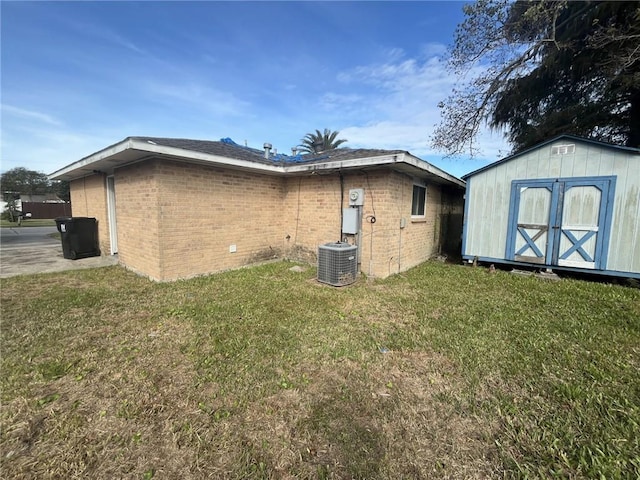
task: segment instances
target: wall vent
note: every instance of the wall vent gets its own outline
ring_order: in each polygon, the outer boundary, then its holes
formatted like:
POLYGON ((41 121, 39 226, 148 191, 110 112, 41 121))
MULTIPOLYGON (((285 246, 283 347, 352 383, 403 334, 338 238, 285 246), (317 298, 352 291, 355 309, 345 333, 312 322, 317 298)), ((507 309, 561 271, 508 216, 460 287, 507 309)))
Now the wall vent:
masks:
POLYGON ((357 275, 357 246, 346 243, 336 242, 338 243, 329 243, 318 247, 318 281, 335 286, 344 286, 355 282, 357 275))
POLYGON ((551 151, 552 155, 560 155, 571 154, 575 152, 575 144, 568 144, 564 145, 559 145, 553 146, 551 147, 551 151))

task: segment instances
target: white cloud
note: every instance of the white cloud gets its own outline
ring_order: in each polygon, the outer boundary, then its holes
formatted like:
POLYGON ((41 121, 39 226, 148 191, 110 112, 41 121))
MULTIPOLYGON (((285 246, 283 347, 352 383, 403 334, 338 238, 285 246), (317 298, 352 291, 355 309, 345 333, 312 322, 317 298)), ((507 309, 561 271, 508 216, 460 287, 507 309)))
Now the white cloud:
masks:
POLYGON ((386 61, 387 62, 398 61, 405 57, 405 52, 402 48, 394 47, 395 48, 390 48, 383 50, 382 54, 386 61))
POLYGON ((217 90, 198 82, 191 81, 183 83, 169 83, 151 82, 146 85, 145 92, 156 101, 171 102, 176 102, 186 107, 191 108, 195 107, 213 113, 217 116, 236 116, 245 114, 250 104, 246 101, 240 99, 231 93, 217 90))
POLYGON ((361 126, 348 127, 341 130, 340 136, 348 139, 350 147, 359 147, 408 150, 415 154, 426 149, 428 140, 423 126, 419 124, 412 124, 404 122, 386 121, 382 121, 361 126))
POLYGON ((2 156, 2 172, 15 167, 24 167, 49 174, 58 169, 115 142, 118 138, 76 133, 55 129, 55 130, 34 132, 30 135, 23 136, 5 133, 3 137, 2 156), (29 144, 29 149, 24 148, 25 144, 29 144))
MULTIPOLYGON (((430 147, 430 138, 440 119, 440 111, 437 105, 449 95, 457 80, 456 76, 446 68, 446 64, 439 57, 446 49, 445 45, 433 43, 423 46, 422 52, 425 56, 421 58, 408 58, 400 51, 395 51, 382 63, 358 66, 338 74, 337 78, 344 86, 344 91, 327 93, 320 100, 321 106, 332 105, 334 109, 343 108, 348 112, 360 108, 361 116, 356 122, 352 117, 346 117, 345 126, 341 130, 341 135, 349 139, 349 146, 400 149, 408 150, 417 155, 441 155, 430 147)), ((499 133, 492 133, 487 130, 478 135, 478 145, 480 149, 480 157, 493 160, 508 153, 509 147, 499 133)))
POLYGON ((101 24, 86 22, 80 22, 76 20, 64 19, 67 27, 80 33, 83 37, 90 38, 94 38, 101 42, 123 48, 140 55, 147 55, 147 52, 125 36, 120 34, 116 30, 106 27, 105 24, 101 24))
POLYGON ((441 56, 447 52, 447 48, 444 44, 432 42, 431 43, 427 43, 421 46, 421 52, 424 57, 441 56))
POLYGON ((365 101, 365 97, 363 95, 355 93, 347 94, 341 94, 329 92, 323 95, 320 100, 320 105, 327 110, 338 110, 351 109, 355 106, 359 106, 365 101))
POLYGON ((54 117, 48 114, 36 111, 13 106, 12 105, 2 104, 2 112, 12 116, 17 117, 22 120, 29 120, 56 126, 63 125, 60 121, 54 117))

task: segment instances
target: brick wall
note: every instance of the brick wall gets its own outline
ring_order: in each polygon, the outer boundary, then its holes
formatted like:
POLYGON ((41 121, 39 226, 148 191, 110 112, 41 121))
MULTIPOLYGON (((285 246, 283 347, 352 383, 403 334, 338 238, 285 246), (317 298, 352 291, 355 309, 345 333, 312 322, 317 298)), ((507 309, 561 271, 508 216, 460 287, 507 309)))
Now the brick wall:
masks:
POLYGON ((158 234, 161 229, 158 203, 160 195, 158 176, 159 166, 159 160, 153 160, 128 166, 116 170, 114 178, 116 203, 116 224, 118 240, 118 250, 119 260, 129 268, 157 280, 162 279, 160 236, 158 234))
POLYGON ((282 257, 284 244, 284 218, 282 214, 282 205, 284 194, 284 178, 275 176, 259 175, 245 172, 170 161, 157 161, 155 175, 158 194, 153 202, 157 209, 158 244, 160 264, 160 274, 155 277, 161 280, 184 278, 238 267, 258 262, 282 257))
MULTIPOLYGON (((406 219, 405 228, 399 230, 398 236, 399 250, 394 259, 395 271, 399 272, 415 266, 439 252, 440 214, 442 209, 441 198, 441 190, 439 186, 434 184, 426 184, 426 191, 425 214, 424 218, 415 218, 411 216, 412 199, 414 182, 411 177, 395 174, 392 180, 392 187, 399 191, 400 203, 402 207, 402 216, 406 219)), ((393 268, 390 273, 395 272, 393 268)))
MULTIPOLYGON (((448 204, 448 200, 443 202, 441 186, 428 184, 424 219, 411 219, 412 196, 414 181, 410 176, 386 170, 344 174, 344 197, 342 206, 348 207, 348 191, 353 188, 363 188, 366 193, 362 210, 362 235, 360 241, 360 251, 361 271, 370 276, 383 278, 391 274, 406 270, 439 253, 440 245, 441 214, 448 204), (376 217, 375 224, 370 221, 372 216, 376 217), (404 218, 404 228, 399 227, 404 218)), ((287 257, 312 263, 317 262, 317 245, 340 240, 340 178, 338 174, 287 178, 285 189, 286 244, 285 253, 287 257)), ((347 235, 347 241, 354 243, 356 237, 347 235)))
MULTIPOLYGON (((172 280, 236 268, 261 261, 282 257, 316 263, 318 245, 340 240, 341 183, 339 174, 280 177, 158 159, 117 169, 115 175, 119 260, 129 268, 157 280, 172 280)), ((348 193, 351 188, 364 188, 365 196, 362 211, 362 230, 360 255, 361 271, 369 276, 382 278, 415 266, 440 251, 443 214, 459 209, 456 201, 438 185, 427 184, 426 215, 422 219, 411 219, 413 178, 404 174, 380 169, 367 172, 345 173, 343 177, 344 190, 343 207, 349 207, 348 193), (369 221, 375 215, 376 223, 369 221)), ((109 252, 109 240, 105 176, 97 175, 71 182, 73 215, 98 217, 100 244, 103 252, 109 252)), ((355 236, 346 235, 347 242, 355 243, 355 236)))
MULTIPOLYGON (((284 179, 280 177, 260 175, 210 167, 156 159, 120 168, 115 171, 116 214, 119 260, 128 268, 157 280, 174 280, 229 269, 274 258, 282 258, 284 245, 284 217, 282 213, 284 190, 284 179)), ((101 250, 105 253, 110 252, 106 196, 106 183, 104 175, 96 175, 72 182, 73 214, 77 216, 95 216, 98 220, 101 250)))
POLYGON ((81 217, 95 217, 98 221, 98 230, 99 246, 102 254, 109 254, 110 250, 109 230, 108 226, 107 213, 106 177, 102 174, 97 174, 70 182, 71 208, 72 216, 81 217))
POLYGON ((317 246, 326 243, 340 241, 340 179, 337 175, 321 175, 293 177, 286 178, 283 201, 285 248, 285 254, 288 258, 313 263, 317 262, 317 246))

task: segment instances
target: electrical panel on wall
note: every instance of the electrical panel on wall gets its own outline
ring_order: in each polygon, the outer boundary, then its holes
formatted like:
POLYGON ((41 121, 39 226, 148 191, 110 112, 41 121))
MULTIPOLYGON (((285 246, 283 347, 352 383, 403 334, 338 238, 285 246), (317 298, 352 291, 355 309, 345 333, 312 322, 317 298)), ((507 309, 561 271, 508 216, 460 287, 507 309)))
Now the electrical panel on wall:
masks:
POLYGON ((342 234, 359 234, 359 226, 358 209, 349 207, 347 208, 343 208, 343 221, 342 234))
POLYGON ((349 205, 352 206, 362 206, 364 203, 364 190, 362 189, 350 189, 349 192, 349 205))

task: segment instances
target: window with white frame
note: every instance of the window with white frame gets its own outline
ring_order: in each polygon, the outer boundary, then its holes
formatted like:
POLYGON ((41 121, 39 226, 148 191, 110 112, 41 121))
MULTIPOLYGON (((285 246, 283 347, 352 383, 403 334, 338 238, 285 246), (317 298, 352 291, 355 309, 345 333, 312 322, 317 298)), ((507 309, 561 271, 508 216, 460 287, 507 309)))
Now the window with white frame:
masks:
POLYGON ((412 217, 425 217, 426 191, 426 186, 414 184, 413 187, 412 205, 412 209, 411 213, 412 217))

